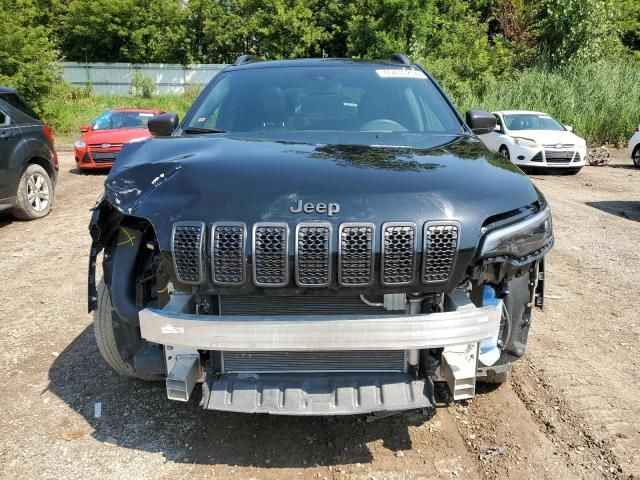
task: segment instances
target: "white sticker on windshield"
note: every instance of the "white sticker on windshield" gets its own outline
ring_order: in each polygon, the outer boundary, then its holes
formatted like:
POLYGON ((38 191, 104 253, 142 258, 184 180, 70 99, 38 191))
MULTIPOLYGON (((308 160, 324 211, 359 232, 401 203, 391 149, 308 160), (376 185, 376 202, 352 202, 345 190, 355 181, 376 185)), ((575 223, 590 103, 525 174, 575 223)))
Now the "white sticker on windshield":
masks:
POLYGON ((426 75, 422 71, 418 70, 408 69, 377 69, 376 72, 380 78, 408 78, 427 79, 426 75))

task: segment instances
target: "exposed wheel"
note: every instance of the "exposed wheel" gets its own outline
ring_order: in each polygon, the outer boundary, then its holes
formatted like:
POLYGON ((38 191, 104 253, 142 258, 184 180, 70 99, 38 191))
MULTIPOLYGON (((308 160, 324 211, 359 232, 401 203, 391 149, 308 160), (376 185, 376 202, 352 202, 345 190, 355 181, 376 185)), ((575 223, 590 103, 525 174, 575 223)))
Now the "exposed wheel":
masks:
POLYGON ((635 166, 639 168, 640 168, 640 146, 637 146, 634 151, 633 154, 632 158, 635 166))
POLYGON ((21 177, 18 186, 16 198, 16 204, 11 213, 17 218, 23 220, 32 220, 46 216, 50 211, 54 193, 53 186, 50 177, 42 166, 35 164, 31 164, 26 168, 21 177))
POLYGON ((132 377, 145 380, 160 380, 161 376, 147 375, 141 375, 136 372, 131 364, 122 357, 121 350, 124 346, 118 344, 116 332, 123 322, 112 307, 110 291, 104 282, 101 282, 98 288, 98 307, 94 314, 94 331, 97 345, 102 356, 105 361, 112 369, 121 374, 132 377))
POLYGON ((505 146, 501 146, 499 150, 499 154, 506 158, 510 160, 510 153, 507 147, 505 146))

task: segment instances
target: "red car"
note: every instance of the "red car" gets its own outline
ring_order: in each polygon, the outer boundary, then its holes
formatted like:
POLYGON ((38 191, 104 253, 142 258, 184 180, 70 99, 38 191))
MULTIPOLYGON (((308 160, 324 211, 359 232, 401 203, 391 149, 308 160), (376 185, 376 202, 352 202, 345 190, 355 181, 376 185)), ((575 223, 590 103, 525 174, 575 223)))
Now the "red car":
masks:
POLYGON ((75 143, 75 159, 78 169, 101 169, 111 167, 117 155, 124 144, 150 137, 151 135, 147 128, 148 119, 165 112, 163 110, 151 109, 113 109, 107 111, 90 123, 81 127, 82 136, 75 143))

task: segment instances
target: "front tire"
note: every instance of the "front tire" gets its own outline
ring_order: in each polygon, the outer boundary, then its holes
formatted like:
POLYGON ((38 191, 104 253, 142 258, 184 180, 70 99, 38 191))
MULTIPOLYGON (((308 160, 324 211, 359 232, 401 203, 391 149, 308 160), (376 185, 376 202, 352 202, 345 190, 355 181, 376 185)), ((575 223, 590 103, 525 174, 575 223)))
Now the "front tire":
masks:
POLYGON ((632 157, 635 167, 640 168, 640 146, 637 146, 634 151, 632 157))
POLYGON ((510 160, 510 153, 507 147, 503 145, 503 146, 500 147, 499 152, 500 155, 509 160, 510 160))
POLYGON ((111 368, 118 373, 126 376, 150 381, 163 379, 159 376, 149 375, 142 375, 136 372, 131 364, 124 359, 120 352, 123 346, 118 344, 116 337, 116 332, 122 321, 113 308, 111 300, 110 290, 103 281, 98 288, 98 307, 94 314, 94 331, 97 345, 102 357, 111 368))
POLYGON ((12 214, 17 218, 21 220, 32 220, 43 217, 49 214, 53 200, 54 192, 53 185, 49 175, 44 168, 36 164, 30 164, 23 173, 19 181, 15 206, 12 210, 12 214))

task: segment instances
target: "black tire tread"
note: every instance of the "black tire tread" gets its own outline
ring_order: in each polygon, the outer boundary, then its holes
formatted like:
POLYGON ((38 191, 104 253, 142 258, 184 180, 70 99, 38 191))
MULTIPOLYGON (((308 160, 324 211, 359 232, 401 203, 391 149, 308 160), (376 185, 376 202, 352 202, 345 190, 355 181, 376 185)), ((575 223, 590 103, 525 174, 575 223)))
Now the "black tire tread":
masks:
POLYGON ((640 150, 640 145, 639 145, 637 146, 636 146, 632 154, 632 160, 635 167, 640 168, 640 163, 636 163, 636 156, 640 150))
POLYGON ((110 291, 105 283, 102 281, 98 287, 98 307, 94 314, 94 331, 97 345, 102 357, 109 366, 115 371, 120 374, 134 378, 151 381, 156 381, 162 378, 158 376, 141 375, 136 372, 132 366, 123 360, 119 352, 114 334, 112 317, 113 309, 111 301, 110 291))

